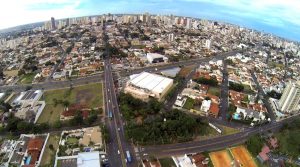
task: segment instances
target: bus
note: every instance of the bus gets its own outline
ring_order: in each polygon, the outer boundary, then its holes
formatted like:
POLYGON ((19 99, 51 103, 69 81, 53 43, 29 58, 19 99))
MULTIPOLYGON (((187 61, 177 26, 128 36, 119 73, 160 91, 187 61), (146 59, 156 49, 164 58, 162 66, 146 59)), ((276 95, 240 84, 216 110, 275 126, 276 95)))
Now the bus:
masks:
POLYGON ((112 113, 113 112, 109 111, 109 118, 112 119, 112 113))
POLYGON ((126 150, 127 162, 131 162, 132 160, 130 154, 130 153, 131 152, 127 151, 126 150))

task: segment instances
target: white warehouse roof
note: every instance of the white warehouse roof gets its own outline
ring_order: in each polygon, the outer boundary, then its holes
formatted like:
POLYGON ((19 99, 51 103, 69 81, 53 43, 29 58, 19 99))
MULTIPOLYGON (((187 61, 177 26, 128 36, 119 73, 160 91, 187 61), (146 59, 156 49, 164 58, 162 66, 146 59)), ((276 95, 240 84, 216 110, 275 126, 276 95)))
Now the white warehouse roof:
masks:
POLYGON ((162 93, 169 85, 173 83, 173 80, 162 76, 161 75, 153 74, 146 72, 141 72, 143 73, 138 74, 133 77, 131 77, 130 84, 140 88, 149 90, 150 91, 157 93, 162 93))
POLYGON ((99 151, 95 151, 93 152, 84 152, 78 153, 77 162, 77 166, 80 167, 100 167, 100 160, 99 151))

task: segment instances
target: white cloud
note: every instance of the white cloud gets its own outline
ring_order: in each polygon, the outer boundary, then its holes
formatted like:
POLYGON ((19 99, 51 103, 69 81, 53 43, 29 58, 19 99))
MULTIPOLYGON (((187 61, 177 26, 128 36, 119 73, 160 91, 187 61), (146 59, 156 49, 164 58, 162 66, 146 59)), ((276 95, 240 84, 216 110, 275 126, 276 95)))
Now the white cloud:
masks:
POLYGON ((33 22, 41 21, 50 20, 51 17, 61 18, 62 17, 71 17, 78 16, 84 12, 76 8, 80 5, 80 0, 9 0, 1 3, 0 10, 0 29, 33 22), (56 8, 48 8, 50 9, 44 8, 40 9, 38 8, 39 4, 41 6, 43 5, 47 7, 47 5, 56 5, 56 8), (38 6, 36 8, 30 9, 34 6, 38 6))
POLYGON ((183 0, 181 1, 198 2, 203 2, 226 7, 227 12, 233 14, 234 12, 237 17, 241 15, 247 15, 248 17, 255 18, 271 25, 274 26, 278 23, 277 26, 282 26, 283 22, 290 23, 297 26, 300 26, 300 0, 183 0))

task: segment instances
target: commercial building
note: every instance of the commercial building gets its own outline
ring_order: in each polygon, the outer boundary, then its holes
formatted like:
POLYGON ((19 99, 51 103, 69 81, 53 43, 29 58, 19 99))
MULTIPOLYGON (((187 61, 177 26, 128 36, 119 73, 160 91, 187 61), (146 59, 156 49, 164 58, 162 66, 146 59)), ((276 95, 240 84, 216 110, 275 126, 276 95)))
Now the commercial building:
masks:
POLYGON ((130 94, 134 97, 140 99, 144 101, 148 101, 150 97, 151 98, 156 98, 160 101, 172 86, 173 84, 173 79, 167 78, 160 75, 148 73, 149 72, 142 72, 142 73, 130 76, 130 80, 128 81, 124 90, 125 93, 129 93, 130 94))
POLYGON ((284 90, 283 94, 280 99, 279 102, 279 110, 283 112, 292 113, 297 111, 300 109, 299 105, 300 99, 300 81, 298 81, 294 83, 288 83, 285 89, 284 90))
POLYGON ((55 167, 60 166, 65 166, 72 167, 70 166, 83 167, 99 167, 101 166, 101 162, 100 153, 99 151, 93 151, 91 152, 81 152, 76 155, 71 156, 57 157, 56 160, 55 167), (58 161, 60 161, 59 164, 58 166, 58 161))
POLYGON ((149 63, 153 63, 166 62, 168 61, 168 58, 163 55, 156 53, 147 53, 147 56, 146 56, 149 63))

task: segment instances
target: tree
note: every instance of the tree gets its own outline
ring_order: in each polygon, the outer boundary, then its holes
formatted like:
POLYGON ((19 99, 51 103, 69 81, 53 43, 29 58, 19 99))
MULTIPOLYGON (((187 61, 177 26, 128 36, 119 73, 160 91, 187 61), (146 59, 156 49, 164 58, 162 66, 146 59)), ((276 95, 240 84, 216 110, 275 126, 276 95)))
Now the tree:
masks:
POLYGON ((281 99, 279 98, 283 95, 281 93, 277 93, 277 92, 273 90, 267 93, 268 96, 276 99, 281 99))
POLYGON ((199 78, 194 81, 200 84, 203 84, 213 86, 217 86, 218 84, 218 82, 216 78, 212 77, 209 79, 202 77, 199 78))
POLYGON ((64 100, 63 103, 64 107, 68 107, 70 104, 71 103, 67 100, 64 100))
POLYGON ((12 106, 8 103, 6 103, 2 100, 0 100, 0 110, 3 110, 4 112, 8 112, 10 108, 11 110, 12 106))
POLYGON ((17 125, 17 130, 22 133, 27 133, 31 131, 33 124, 28 123, 23 121, 19 121, 17 125))
POLYGON ((54 151, 54 147, 52 143, 51 145, 50 143, 49 148, 51 151, 54 151))
POLYGON ((239 92, 241 92, 245 89, 244 88, 243 84, 233 83, 234 82, 229 82, 229 89, 239 92))
POLYGON ((72 126, 77 125, 82 125, 83 124, 82 111, 78 110, 77 112, 76 110, 76 113, 73 119, 70 120, 70 123, 72 126))
POLYGON ((54 122, 53 127, 57 129, 61 128, 62 124, 61 126, 61 122, 62 121, 58 120, 54 122))
POLYGON ((18 72, 18 76, 24 75, 25 74, 25 70, 24 69, 20 69, 18 72))
POLYGON ((262 138, 257 134, 257 135, 252 136, 249 138, 248 139, 246 142, 247 147, 250 152, 255 156, 258 155, 262 148, 264 144, 264 142, 262 138))
POLYGON ((0 67, 0 79, 3 79, 4 77, 3 68, 0 67))

